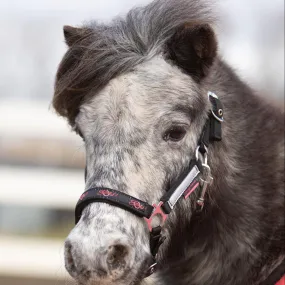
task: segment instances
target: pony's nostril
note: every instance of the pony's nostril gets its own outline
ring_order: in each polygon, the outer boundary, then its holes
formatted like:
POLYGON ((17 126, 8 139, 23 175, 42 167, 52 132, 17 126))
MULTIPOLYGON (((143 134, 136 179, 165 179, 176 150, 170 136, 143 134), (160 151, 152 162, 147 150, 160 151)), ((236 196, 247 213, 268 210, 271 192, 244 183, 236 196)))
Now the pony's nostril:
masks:
POLYGON ((86 247, 83 243, 79 243, 70 239, 65 242, 65 266, 70 275, 81 282, 80 284, 86 284, 88 280, 100 280, 107 279, 110 275, 114 281, 120 278, 126 273, 127 269, 131 267, 134 261, 134 254, 129 246, 117 241, 111 241, 110 246, 106 245, 99 248, 94 247, 92 251, 86 247))
POLYGON ((121 244, 118 244, 110 246, 109 245, 107 259, 107 263, 111 271, 116 269, 117 270, 122 270, 126 267, 129 256, 129 248, 126 246, 121 244))
POLYGON ((72 276, 73 274, 74 276, 76 269, 74 259, 72 253, 72 246, 70 242, 66 242, 65 245, 65 262, 66 268, 72 276))

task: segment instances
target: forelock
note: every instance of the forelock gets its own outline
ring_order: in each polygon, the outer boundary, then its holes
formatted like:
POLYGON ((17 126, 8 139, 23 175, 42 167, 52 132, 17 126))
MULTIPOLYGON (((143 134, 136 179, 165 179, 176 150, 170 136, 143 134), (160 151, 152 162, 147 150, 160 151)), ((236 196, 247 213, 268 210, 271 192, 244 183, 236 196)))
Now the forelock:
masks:
POLYGON ((165 45, 178 28, 185 24, 189 25, 202 24, 212 24, 215 20, 212 14, 212 7, 209 2, 201 0, 157 0, 144 7, 132 9, 125 17, 119 17, 113 20, 109 25, 92 22, 82 27, 87 31, 83 39, 70 47, 61 62, 57 73, 55 85, 55 92, 53 100, 53 105, 56 111, 61 115, 67 117, 69 123, 73 126, 80 107, 82 103, 87 101, 112 79, 122 73, 129 72, 136 66, 141 63, 150 59, 159 54, 163 54, 165 50, 165 45))

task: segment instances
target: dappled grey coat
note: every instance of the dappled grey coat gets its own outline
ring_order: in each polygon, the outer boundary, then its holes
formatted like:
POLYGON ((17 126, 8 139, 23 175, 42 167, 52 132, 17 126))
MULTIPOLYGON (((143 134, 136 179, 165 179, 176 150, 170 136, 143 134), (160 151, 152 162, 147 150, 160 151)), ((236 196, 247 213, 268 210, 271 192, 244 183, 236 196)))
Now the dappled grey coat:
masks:
MULTIPOLYGON (((108 25, 92 23, 80 28, 65 27, 65 37, 69 48, 59 67, 56 81, 53 105, 58 113, 67 118, 72 127, 77 131, 76 118, 82 105, 87 103, 111 80, 122 74, 131 73, 138 66, 158 56, 162 57, 168 64, 179 68, 181 74, 186 75, 196 84, 197 95, 210 90, 218 95, 224 106, 223 141, 209 147, 209 159, 214 180, 207 194, 205 206, 203 212, 195 212, 195 203, 189 203, 187 210, 179 204, 175 210, 175 216, 167 225, 170 240, 159 255, 159 269, 152 284, 161 285, 257 285, 266 280, 273 270, 285 260, 284 208, 284 114, 265 99, 258 97, 217 54, 217 41, 213 31, 214 19, 208 4, 198 0, 189 1, 183 0, 176 1, 162 0, 153 3, 144 8, 133 9, 125 18, 117 19, 108 25), (193 215, 186 215, 186 210, 193 215)), ((205 106, 197 103, 192 109, 193 123, 205 106)), ((158 100, 167 100, 169 94, 164 90, 165 99, 160 96, 158 100)), ((199 124, 201 130, 204 123, 202 120, 199 124)), ((192 148, 189 157, 194 154, 192 148)))

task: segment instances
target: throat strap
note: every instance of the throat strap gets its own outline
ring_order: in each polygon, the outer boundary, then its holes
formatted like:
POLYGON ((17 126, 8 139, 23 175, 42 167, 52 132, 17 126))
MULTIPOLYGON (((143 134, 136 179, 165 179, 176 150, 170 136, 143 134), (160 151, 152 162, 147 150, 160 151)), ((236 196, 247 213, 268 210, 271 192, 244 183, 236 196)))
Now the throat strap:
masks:
POLYGON ((119 207, 132 213, 140 217, 150 218, 151 215, 154 209, 154 207, 143 201, 119 191, 113 190, 114 189, 95 187, 97 188, 92 188, 83 193, 80 198, 76 206, 75 213, 75 221, 77 225, 81 217, 83 209, 88 205, 94 202, 102 202, 119 207))

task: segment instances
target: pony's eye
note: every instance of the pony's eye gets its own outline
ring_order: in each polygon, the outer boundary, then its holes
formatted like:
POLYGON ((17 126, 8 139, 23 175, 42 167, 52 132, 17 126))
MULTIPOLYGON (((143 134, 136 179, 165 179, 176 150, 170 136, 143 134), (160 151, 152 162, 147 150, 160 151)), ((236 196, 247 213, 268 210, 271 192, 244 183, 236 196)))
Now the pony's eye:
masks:
POLYGON ((180 126, 174 126, 172 127, 166 131, 163 137, 164 140, 167 141, 172 141, 177 142, 183 139, 186 133, 186 131, 184 127, 180 126))

